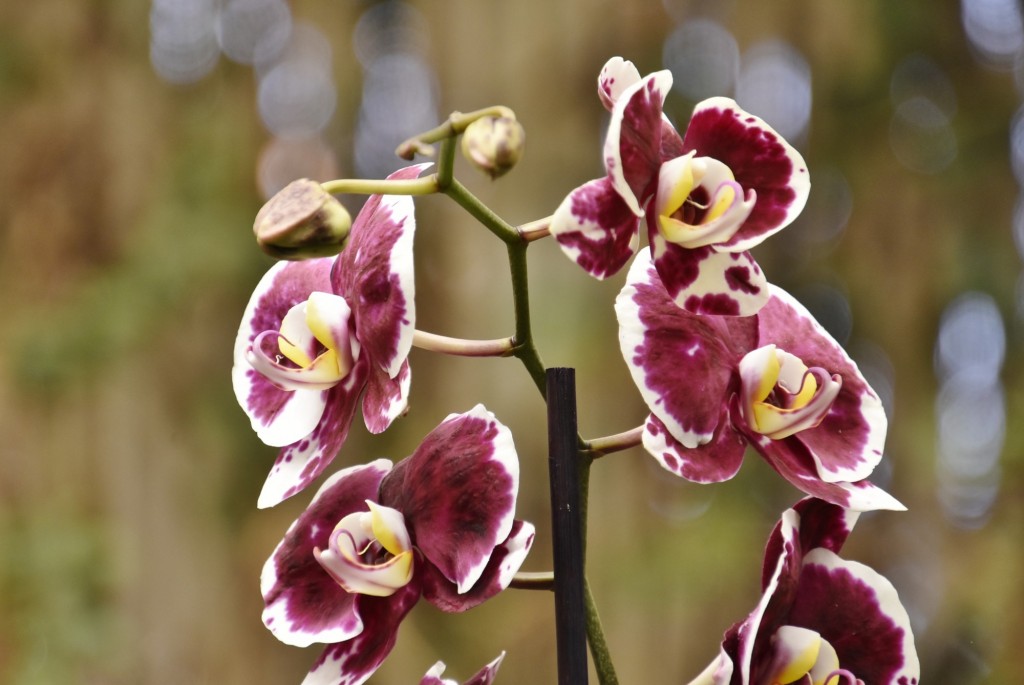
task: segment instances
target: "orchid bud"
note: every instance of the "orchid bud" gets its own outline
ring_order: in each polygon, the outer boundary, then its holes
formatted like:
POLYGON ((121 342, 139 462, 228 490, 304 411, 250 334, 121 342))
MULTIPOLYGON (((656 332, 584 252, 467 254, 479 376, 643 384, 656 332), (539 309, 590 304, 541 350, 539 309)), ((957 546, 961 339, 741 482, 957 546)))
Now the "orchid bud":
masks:
POLYGON ((519 160, 522 155, 525 142, 525 130, 514 118, 489 116, 478 119, 467 127, 462 138, 462 150, 465 157, 476 167, 494 179, 508 172, 519 160))
POLYGON ((257 214, 254 224, 254 232, 260 248, 272 257, 285 260, 297 260, 336 255, 344 248, 352 222, 350 214, 338 200, 324 190, 320 184, 308 179, 300 179, 292 182, 270 199, 257 214))

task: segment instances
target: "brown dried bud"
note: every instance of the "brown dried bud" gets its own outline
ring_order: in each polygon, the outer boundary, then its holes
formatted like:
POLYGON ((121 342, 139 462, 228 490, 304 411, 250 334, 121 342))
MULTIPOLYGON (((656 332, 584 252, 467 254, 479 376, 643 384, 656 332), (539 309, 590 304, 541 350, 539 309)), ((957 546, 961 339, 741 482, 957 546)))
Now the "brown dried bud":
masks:
POLYGON ((494 179, 509 171, 519 160, 523 152, 525 141, 525 130, 514 118, 489 116, 478 119, 468 126, 462 135, 462 153, 476 167, 494 179))
POLYGON ((338 200, 324 190, 320 184, 308 179, 300 179, 291 183, 270 199, 257 214, 254 224, 254 232, 260 248, 272 257, 285 260, 298 260, 335 255, 342 250, 346 242, 352 223, 350 214, 338 200))

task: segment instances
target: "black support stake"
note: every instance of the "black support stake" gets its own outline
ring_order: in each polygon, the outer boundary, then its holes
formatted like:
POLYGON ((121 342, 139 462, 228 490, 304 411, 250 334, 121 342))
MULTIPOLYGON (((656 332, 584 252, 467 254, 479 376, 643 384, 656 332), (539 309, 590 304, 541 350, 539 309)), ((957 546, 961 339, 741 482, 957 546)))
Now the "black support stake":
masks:
POLYGON ((586 685, 588 681, 583 555, 580 513, 580 487, 577 462, 577 424, 575 374, 573 368, 551 368, 546 370, 546 384, 554 569, 555 618, 557 645, 559 685, 586 685))

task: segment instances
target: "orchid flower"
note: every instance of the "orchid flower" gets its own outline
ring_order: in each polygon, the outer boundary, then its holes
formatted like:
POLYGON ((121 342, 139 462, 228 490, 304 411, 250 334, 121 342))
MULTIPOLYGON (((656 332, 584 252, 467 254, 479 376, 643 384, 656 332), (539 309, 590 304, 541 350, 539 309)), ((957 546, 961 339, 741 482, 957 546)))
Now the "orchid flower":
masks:
POLYGON ((802 156, 765 122, 739 108, 731 99, 717 97, 698 103, 682 138, 667 120, 661 110, 672 83, 671 72, 661 71, 641 78, 633 64, 615 56, 605 66, 598 79, 598 96, 612 113, 604 145, 605 177, 584 184, 569 194, 553 215, 550 230, 567 256, 597 279, 617 273, 638 249, 640 219, 645 217, 655 266, 673 302, 691 313, 742 316, 753 315, 769 298, 766 279, 748 250, 790 223, 803 210, 809 191, 808 173, 802 156))
POLYGON ((358 685, 371 676, 394 646, 401 621, 421 597, 446 612, 463 612, 507 588, 533 543, 534 526, 514 518, 519 476, 518 460, 510 431, 480 404, 469 412, 450 415, 424 439, 413 455, 393 466, 387 458, 342 470, 328 479, 267 561, 260 580, 265 604, 263 622, 279 640, 294 645, 329 644, 305 679, 306 685, 358 685))
MULTIPOLYGON (((406 408, 410 379, 408 360, 415 324, 413 257, 412 251, 415 223, 411 196, 370 196, 352 226, 347 246, 337 257, 278 263, 259 282, 245 310, 235 343, 232 379, 236 396, 262 442, 281 449, 259 497, 258 507, 270 507, 302 490, 325 470, 345 441, 362 394, 362 417, 371 433, 383 432, 406 408)), ((388 179, 416 178, 427 165, 416 165, 394 172, 388 179)))
POLYGON ((755 317, 722 317, 693 315, 675 306, 646 249, 639 254, 616 301, 621 350, 633 378, 651 412, 645 424, 643 444, 665 469, 698 483, 722 482, 738 472, 747 443, 754 447, 776 471, 803 492, 855 510, 904 509, 900 503, 866 480, 882 457, 887 421, 881 402, 843 349, 790 294, 774 286, 769 287, 770 299, 755 317))
POLYGON ((828 685, 918 685, 920 668, 907 612, 890 582, 863 564, 842 559, 838 554, 859 514, 813 498, 806 498, 784 513, 767 543, 762 580, 763 595, 754 612, 726 632, 718 657, 689 685, 784 685, 792 683, 828 685))
MULTIPOLYGON (((506 653, 502 652, 497 658, 485 666, 462 685, 491 685, 506 653)), ((420 681, 420 685, 459 685, 456 681, 448 679, 442 679, 441 676, 445 669, 445 665, 443 661, 437 661, 420 681)))

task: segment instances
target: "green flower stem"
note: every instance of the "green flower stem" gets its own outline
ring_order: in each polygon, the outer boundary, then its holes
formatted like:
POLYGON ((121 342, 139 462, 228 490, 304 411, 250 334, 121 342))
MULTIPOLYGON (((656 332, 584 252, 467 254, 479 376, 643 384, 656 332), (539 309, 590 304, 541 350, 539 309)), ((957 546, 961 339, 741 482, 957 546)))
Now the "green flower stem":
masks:
POLYGON ((554 573, 549 571, 547 572, 518 572, 513 578, 509 586, 511 588, 530 590, 535 590, 554 591, 554 573))
POLYGON ((486 340, 469 340, 439 335, 415 329, 413 336, 413 346, 422 349, 456 356, 479 357, 504 357, 513 355, 515 344, 513 338, 506 338, 486 340))
POLYGON ((454 177, 449 185, 441 190, 450 197, 470 214, 507 245, 520 244, 525 243, 517 229, 505 221, 485 205, 454 177))
POLYGON ((515 113, 510 109, 503 106, 494 106, 467 113, 454 112, 447 121, 431 130, 418 134, 400 144, 395 151, 397 156, 406 160, 412 160, 417 154, 425 156, 433 156, 432 143, 453 138, 464 131, 472 122, 486 116, 504 117, 515 119, 515 113))
POLYGON ((644 426, 640 425, 630 430, 614 435, 597 438, 584 443, 584 451, 593 459, 615 452, 622 451, 636 446, 641 445, 644 426))
POLYGON ((379 194, 402 195, 424 195, 436 193, 440 191, 437 174, 427 176, 415 179, 391 180, 383 179, 339 179, 325 182, 320 184, 326 192, 333 194, 361 194, 366 195, 379 194))
POLYGON ((522 363, 530 375, 543 398, 547 399, 546 371, 533 340, 529 304, 527 261, 527 243, 508 244, 507 249, 511 275, 515 321, 515 333, 514 338, 516 345, 513 353, 522 363))
POLYGON ((586 625, 591 655, 600 685, 618 685, 618 680, 607 644, 605 640, 600 618, 590 587, 588 580, 584 579, 584 593, 586 612, 586 625))

